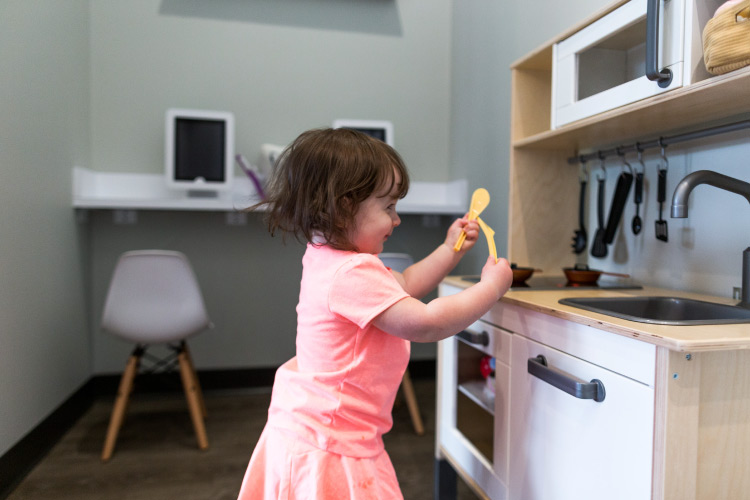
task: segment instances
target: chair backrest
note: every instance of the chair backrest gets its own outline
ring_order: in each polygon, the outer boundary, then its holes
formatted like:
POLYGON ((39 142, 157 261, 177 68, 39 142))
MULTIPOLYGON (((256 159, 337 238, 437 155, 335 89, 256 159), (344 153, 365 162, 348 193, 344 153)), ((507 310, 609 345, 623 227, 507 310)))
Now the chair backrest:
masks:
POLYGON ((203 331, 211 325, 197 280, 187 257, 180 252, 160 250, 141 250, 124 253, 119 259, 115 268, 105 303, 101 327, 106 331, 137 343, 149 344, 170 342, 180 340, 203 331))
POLYGON ((378 256, 385 265, 390 268, 398 272, 402 272, 414 262, 412 257, 408 254, 404 253, 382 253, 378 255, 378 256))

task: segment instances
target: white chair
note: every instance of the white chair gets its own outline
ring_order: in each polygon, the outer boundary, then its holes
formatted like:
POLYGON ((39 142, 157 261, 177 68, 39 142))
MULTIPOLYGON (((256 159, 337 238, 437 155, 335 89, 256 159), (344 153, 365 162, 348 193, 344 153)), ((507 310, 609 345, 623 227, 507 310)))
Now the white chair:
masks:
POLYGON ((196 277, 186 256, 179 252, 159 250, 128 251, 119 258, 112 277, 105 303, 101 326, 103 330, 137 344, 128 361, 120 382, 101 457, 106 462, 111 458, 133 386, 133 382, 148 348, 151 344, 168 344, 172 356, 156 363, 155 369, 170 369, 179 364, 180 374, 199 448, 206 449, 208 444, 204 421, 206 412, 203 396, 185 339, 212 327, 196 277))
MULTIPOLYGON (((417 435, 422 435, 424 432, 424 427, 410 375, 408 367, 403 376, 401 387, 407 404, 414 429, 417 435)), ((402 272, 414 262, 412 257, 408 254, 402 253, 382 253, 377 255, 386 266, 398 272, 402 272)))

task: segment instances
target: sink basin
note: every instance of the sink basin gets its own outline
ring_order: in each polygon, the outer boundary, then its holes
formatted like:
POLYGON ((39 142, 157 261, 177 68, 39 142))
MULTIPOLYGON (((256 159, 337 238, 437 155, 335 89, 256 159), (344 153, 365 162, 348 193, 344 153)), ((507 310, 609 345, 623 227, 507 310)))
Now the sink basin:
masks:
POLYGON ((605 297, 571 298, 561 299, 559 303, 607 315, 638 322, 668 325, 694 325, 719 324, 750 323, 750 309, 729 305, 685 298, 673 297, 650 296, 648 297, 605 297))

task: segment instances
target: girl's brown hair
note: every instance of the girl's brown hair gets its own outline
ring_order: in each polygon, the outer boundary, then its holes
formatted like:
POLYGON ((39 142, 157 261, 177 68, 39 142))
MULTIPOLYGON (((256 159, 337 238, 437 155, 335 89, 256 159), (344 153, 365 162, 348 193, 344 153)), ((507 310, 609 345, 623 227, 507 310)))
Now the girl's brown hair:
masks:
POLYGON ((348 129, 315 129, 303 133, 281 154, 269 183, 267 199, 254 207, 267 207, 266 222, 272 236, 278 230, 292 234, 299 240, 312 242, 315 235, 321 236, 325 243, 342 250, 355 250, 348 239, 359 205, 374 193, 383 191, 390 194, 396 183, 396 172, 401 179, 396 188, 396 193, 399 198, 405 197, 409 187, 409 178, 404 162, 395 150, 383 142, 360 132, 348 129))

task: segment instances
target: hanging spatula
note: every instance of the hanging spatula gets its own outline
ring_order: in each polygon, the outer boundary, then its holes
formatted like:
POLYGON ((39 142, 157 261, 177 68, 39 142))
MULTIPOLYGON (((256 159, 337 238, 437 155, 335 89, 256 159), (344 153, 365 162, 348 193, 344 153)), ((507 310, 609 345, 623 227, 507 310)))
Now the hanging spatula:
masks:
POLYGON ((597 228, 591 250, 591 254, 592 256, 601 258, 606 256, 608 252, 607 245, 605 241, 604 212, 605 180, 605 178, 598 178, 597 210, 598 228, 597 228))
POLYGON ((623 171, 618 178, 606 228, 604 240, 607 245, 613 243, 616 230, 620 222, 622 215, 633 179, 633 175, 629 172, 623 171))
POLYGON ((663 219, 662 210, 663 212, 663 204, 666 198, 666 181, 667 169, 659 169, 658 172, 657 199, 659 206, 659 219, 655 221, 655 228, 656 238, 661 241, 666 242, 668 241, 668 232, 667 221, 663 219))
POLYGON ((586 187, 587 183, 584 177, 580 181, 579 215, 579 229, 575 230, 572 247, 575 254, 580 254, 586 250, 587 244, 587 235, 584 223, 585 223, 585 209, 586 187))

